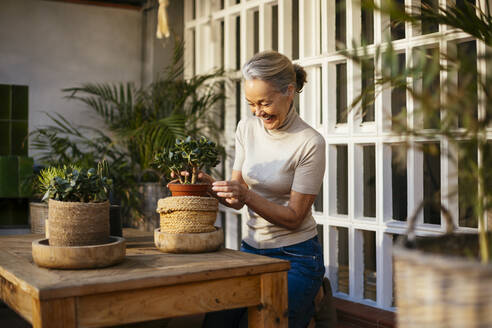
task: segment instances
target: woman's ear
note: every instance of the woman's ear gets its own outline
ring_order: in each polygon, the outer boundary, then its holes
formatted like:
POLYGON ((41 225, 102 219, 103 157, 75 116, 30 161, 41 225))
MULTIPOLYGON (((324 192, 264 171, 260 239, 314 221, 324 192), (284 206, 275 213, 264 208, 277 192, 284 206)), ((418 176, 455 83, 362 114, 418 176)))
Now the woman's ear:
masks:
POLYGON ((289 84, 287 91, 287 96, 288 94, 289 100, 291 100, 292 101, 294 97, 295 92, 295 88, 293 84, 289 84))

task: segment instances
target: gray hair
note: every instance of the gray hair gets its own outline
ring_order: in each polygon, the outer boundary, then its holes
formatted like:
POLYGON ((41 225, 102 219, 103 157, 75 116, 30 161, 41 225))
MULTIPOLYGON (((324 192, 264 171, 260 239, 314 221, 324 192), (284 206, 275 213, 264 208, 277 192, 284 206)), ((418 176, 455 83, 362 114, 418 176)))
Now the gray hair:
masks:
POLYGON ((286 92, 289 85, 293 84, 297 93, 301 92, 306 79, 307 74, 303 67, 296 64, 292 64, 291 60, 286 56, 275 51, 265 51, 256 54, 244 64, 242 71, 244 78, 248 80, 255 79, 259 79, 271 83, 279 92, 286 93, 286 92))

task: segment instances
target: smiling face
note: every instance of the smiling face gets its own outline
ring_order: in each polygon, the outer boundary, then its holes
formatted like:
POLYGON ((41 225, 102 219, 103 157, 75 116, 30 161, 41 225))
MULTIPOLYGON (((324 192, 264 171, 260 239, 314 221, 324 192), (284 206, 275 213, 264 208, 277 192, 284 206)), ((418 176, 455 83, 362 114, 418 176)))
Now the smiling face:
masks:
POLYGON ((289 110, 291 104, 293 100, 294 89, 294 85, 289 85, 287 92, 284 94, 280 92, 270 83, 259 79, 251 79, 245 81, 244 88, 246 99, 253 114, 262 120, 266 129, 271 130, 279 128, 284 122, 289 110))

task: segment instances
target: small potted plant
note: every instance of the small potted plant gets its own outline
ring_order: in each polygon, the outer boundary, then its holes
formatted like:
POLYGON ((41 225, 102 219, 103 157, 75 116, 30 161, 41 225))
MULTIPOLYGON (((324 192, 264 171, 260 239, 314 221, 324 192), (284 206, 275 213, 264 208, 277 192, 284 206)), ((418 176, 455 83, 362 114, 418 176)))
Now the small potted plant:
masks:
POLYGON ((65 166, 61 168, 49 168, 44 170, 40 176, 40 186, 45 192, 43 201, 49 200, 49 228, 49 245, 54 246, 76 246, 97 245, 107 243, 109 236, 109 205, 108 196, 112 182, 107 176, 107 164, 104 162, 99 164, 97 169, 92 168, 88 169, 71 166, 65 166))
POLYGON ((152 165, 172 177, 176 178, 176 180, 168 184, 168 186, 173 196, 199 196, 206 197, 209 188, 208 184, 198 182, 198 175, 201 170, 211 169, 220 163, 218 147, 215 142, 209 140, 203 136, 198 139, 195 139, 188 136, 186 139, 177 139, 174 145, 156 154, 152 165))
POLYGON ((204 137, 197 139, 189 137, 185 139, 178 139, 174 145, 155 155, 153 165, 176 180, 168 184, 172 197, 163 198, 158 201, 157 211, 160 215, 160 228, 155 230, 155 241, 157 248, 164 252, 181 253, 191 253, 213 251, 218 249, 223 242, 223 235, 221 230, 214 227, 218 209, 218 200, 208 196, 209 184, 199 182, 198 176, 200 171, 210 169, 219 163, 218 157, 219 153, 217 145, 213 142, 204 137))

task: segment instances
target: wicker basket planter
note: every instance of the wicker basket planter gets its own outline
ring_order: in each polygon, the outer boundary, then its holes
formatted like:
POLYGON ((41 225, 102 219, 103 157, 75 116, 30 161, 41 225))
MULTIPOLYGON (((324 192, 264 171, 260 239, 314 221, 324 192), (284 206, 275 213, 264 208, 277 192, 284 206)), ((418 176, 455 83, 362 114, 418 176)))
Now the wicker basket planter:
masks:
POLYGON ((174 196, 158 200, 158 206, 157 211, 160 215, 160 229, 156 229, 155 236, 155 243, 157 248, 164 252, 179 253, 216 251, 222 244, 223 240, 222 231, 217 229, 214 225, 218 210, 218 201, 214 198, 210 197, 190 196, 174 196))
MULTIPOLYGON (((395 284, 398 328, 414 327, 416 328, 465 327, 469 328, 492 327, 492 264, 484 265, 478 261, 478 234, 449 234, 438 237, 421 237, 416 239, 414 250, 401 246, 396 246, 394 252, 395 284)), ((489 232, 489 241, 492 236, 489 232)))
POLYGON ((209 197, 187 196, 178 196, 174 197, 169 197, 159 200, 157 211, 160 215, 160 226, 162 232, 173 233, 196 233, 211 232, 216 230, 213 225, 216 219, 218 208, 218 202, 215 198, 209 197))
POLYGON ((49 199, 49 245, 56 246, 80 246, 104 244, 108 242, 109 233, 110 229, 109 224, 109 212, 110 206, 109 202, 95 203, 69 202, 63 202, 49 199))
POLYGON ((31 232, 37 234, 45 234, 46 225, 46 221, 48 218, 48 205, 44 202, 30 202, 29 204, 30 214, 29 219, 31 232))

